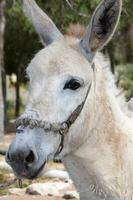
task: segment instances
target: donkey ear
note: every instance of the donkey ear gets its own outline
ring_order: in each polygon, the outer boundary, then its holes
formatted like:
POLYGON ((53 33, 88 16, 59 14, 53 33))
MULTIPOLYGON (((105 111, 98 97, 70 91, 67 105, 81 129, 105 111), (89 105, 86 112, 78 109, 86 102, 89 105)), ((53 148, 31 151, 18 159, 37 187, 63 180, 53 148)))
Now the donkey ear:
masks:
POLYGON ((27 15, 33 24, 36 30, 39 34, 44 43, 47 45, 51 43, 55 40, 62 36, 62 35, 53 22, 39 7, 34 0, 23 0, 23 5, 25 14, 27 15))
POLYGON ((109 42, 113 35, 117 26, 120 16, 122 5, 122 0, 103 0, 96 9, 94 13, 90 24, 87 30, 85 35, 81 41, 80 42, 80 47, 81 47, 83 52, 87 58, 88 59, 91 61, 93 58, 97 50, 98 51, 99 50, 109 42))

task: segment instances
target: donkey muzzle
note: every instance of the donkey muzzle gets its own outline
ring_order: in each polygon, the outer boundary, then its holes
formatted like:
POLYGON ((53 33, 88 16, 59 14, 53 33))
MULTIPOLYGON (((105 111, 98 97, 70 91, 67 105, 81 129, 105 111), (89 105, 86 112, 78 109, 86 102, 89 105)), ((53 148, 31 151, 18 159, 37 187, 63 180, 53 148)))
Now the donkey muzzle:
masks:
POLYGON ((32 144, 29 147, 29 145, 25 139, 24 140, 24 135, 20 135, 20 137, 16 137, 14 141, 11 144, 6 155, 6 159, 7 163, 11 166, 16 176, 21 179, 22 177, 22 179, 26 178, 27 179, 31 179, 36 178, 44 166, 45 164, 45 162, 44 162, 39 166, 37 165, 38 161, 38 158, 36 150, 32 144))

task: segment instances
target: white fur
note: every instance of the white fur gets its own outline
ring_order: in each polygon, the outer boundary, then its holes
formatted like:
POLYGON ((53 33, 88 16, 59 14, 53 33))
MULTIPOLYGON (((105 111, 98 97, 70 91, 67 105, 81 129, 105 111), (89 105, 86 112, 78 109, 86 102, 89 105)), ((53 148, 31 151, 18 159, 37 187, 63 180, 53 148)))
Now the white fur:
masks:
MULTIPOLYGON (((36 112, 36 118, 53 123, 61 123, 67 120, 70 115, 75 109, 80 104, 84 101, 88 88, 92 85, 82 111, 74 124, 70 127, 69 132, 65 135, 64 146, 63 150, 61 154, 64 163, 80 195, 80 200, 133 200, 133 127, 132 118, 127 117, 122 110, 126 103, 122 99, 122 105, 116 95, 117 89, 110 86, 109 81, 114 79, 110 76, 106 76, 107 72, 104 68, 105 64, 104 58, 98 54, 95 54, 94 65, 88 61, 81 52, 78 40, 70 38, 60 38, 44 49, 39 52, 34 58, 27 69, 27 73, 30 80, 30 88, 29 99, 26 108, 26 112, 32 114, 32 117, 36 112), (64 90, 64 85, 72 78, 78 79, 82 86, 78 89, 74 91, 69 89, 64 90)), ((37 170, 49 157, 54 155, 58 148, 60 141, 59 135, 51 132, 47 133, 37 128, 31 130, 24 128, 22 136, 17 135, 15 142, 11 146, 17 149, 21 147, 19 136, 25 145, 30 146, 37 155, 38 160, 31 169, 37 170)), ((121 1, 117 0, 115 8, 119 18, 121 7, 121 1)), ((103 46, 112 37, 108 36, 104 42, 104 44, 100 43, 103 46)), ((111 3, 111 1, 103 1, 101 10, 104 9, 104 3, 111 3)), ((116 25, 114 24, 110 34, 114 33, 116 25)), ((94 36, 94 41, 86 40, 90 42, 98 42, 94 36)), ((29 2, 28 5, 32 4, 35 5, 33 0, 29 2)), ((97 19, 97 13, 94 13, 97 19)))
MULTIPOLYGON (((30 97, 27 109, 32 109, 33 108, 39 112, 41 119, 52 122, 61 122, 67 119, 70 114, 83 100, 90 82, 92 83, 91 89, 87 99, 87 101, 80 115, 69 131, 65 138, 64 148, 62 153, 63 161, 75 184, 80 194, 81 200, 93 199, 96 200, 103 198, 111 200, 123 199, 125 200, 132 199, 133 191, 133 152, 132 148, 133 142, 133 127, 131 119, 124 115, 119 106, 116 98, 109 88, 104 76, 102 68, 102 61, 104 65, 104 60, 99 61, 96 55, 95 64, 95 70, 93 71, 88 61, 77 51, 73 49, 63 40, 59 40, 37 54, 29 66, 27 70, 30 77, 30 97), (84 80, 85 84, 79 91, 74 92, 67 90, 63 92, 63 87, 67 79, 70 75, 84 80)), ((48 145, 46 141, 42 141, 44 150, 48 145)), ((53 142, 57 142, 53 137, 53 142)))

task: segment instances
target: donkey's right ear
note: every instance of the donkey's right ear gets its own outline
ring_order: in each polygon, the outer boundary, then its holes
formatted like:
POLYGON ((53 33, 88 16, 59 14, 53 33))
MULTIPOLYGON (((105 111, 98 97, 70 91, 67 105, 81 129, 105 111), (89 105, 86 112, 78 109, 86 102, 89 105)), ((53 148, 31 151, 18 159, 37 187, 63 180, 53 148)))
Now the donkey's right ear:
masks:
POLYGON ((94 13, 90 24, 87 30, 85 35, 81 41, 80 42, 80 46, 82 51, 87 58, 88 60, 92 61, 93 58, 97 50, 98 51, 99 50, 109 42, 113 35, 118 23, 120 16, 122 5, 122 0, 103 0, 96 9, 94 13))
POLYGON ((25 14, 26 14, 33 24, 36 30, 39 34, 44 43, 47 45, 51 44, 52 42, 60 37, 64 37, 63 36, 57 28, 53 22, 40 8, 36 3, 34 0, 23 0, 23 5, 25 14))

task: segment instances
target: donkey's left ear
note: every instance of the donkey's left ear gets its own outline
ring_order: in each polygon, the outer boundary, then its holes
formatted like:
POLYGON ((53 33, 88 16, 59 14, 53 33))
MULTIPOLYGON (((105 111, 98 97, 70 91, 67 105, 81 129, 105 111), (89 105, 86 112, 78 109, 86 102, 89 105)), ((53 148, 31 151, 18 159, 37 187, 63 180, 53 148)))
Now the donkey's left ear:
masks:
POLYGON ((87 30, 85 35, 80 42, 80 46, 82 51, 85 55, 90 61, 92 60, 97 50, 98 51, 99 50, 109 42, 113 35, 117 26, 120 16, 122 5, 122 0, 103 0, 96 9, 91 20, 91 22, 87 30))

